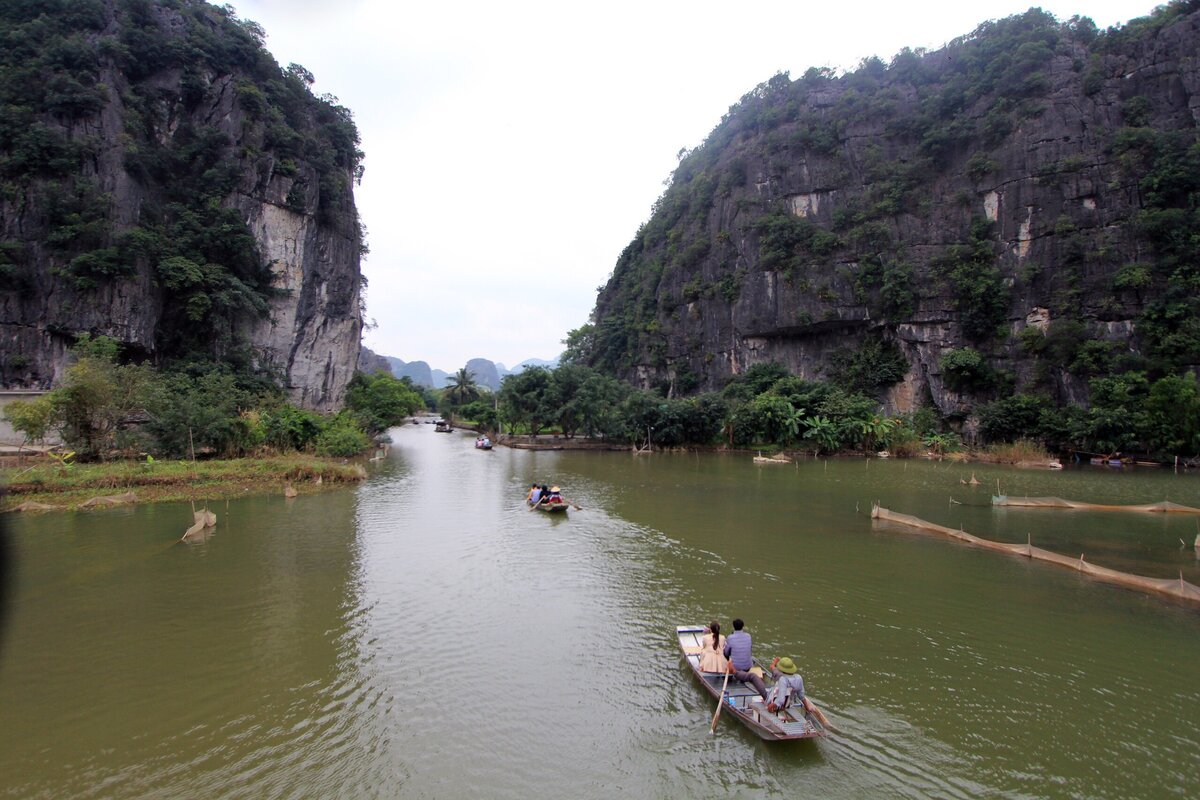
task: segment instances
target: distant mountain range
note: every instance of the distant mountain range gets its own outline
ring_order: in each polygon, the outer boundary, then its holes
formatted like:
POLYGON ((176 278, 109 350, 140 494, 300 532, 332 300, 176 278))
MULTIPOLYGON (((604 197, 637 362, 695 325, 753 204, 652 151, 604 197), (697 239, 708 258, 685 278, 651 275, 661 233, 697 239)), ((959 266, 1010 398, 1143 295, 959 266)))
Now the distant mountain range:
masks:
MULTIPOLYGON (((418 386, 437 388, 444 388, 449 378, 457 371, 449 372, 431 367, 426 361, 421 360, 409 362, 390 356, 379 356, 364 347, 360 360, 360 369, 370 372, 387 367, 395 377, 408 377, 418 386)), ((553 369, 559 365, 559 357, 549 360, 532 358, 524 360, 510 370, 500 363, 483 358, 473 358, 465 365, 478 385, 498 392, 502 378, 507 375, 520 372, 528 367, 537 366, 553 369)))

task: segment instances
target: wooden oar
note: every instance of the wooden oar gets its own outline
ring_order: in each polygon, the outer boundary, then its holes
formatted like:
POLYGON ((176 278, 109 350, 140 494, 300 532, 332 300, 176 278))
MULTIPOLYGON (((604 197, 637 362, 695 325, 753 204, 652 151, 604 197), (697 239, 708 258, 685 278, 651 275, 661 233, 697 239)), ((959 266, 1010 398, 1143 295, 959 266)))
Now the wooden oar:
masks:
POLYGON ((563 498, 564 502, 565 502, 572 506, 575 510, 580 511, 584 510, 580 506, 571 501, 566 500, 566 498, 563 498))
POLYGON ((725 679, 722 687, 721 694, 718 701, 718 707, 715 712, 712 721, 710 729, 710 735, 715 733, 715 730, 719 716, 725 704, 726 699, 725 695, 731 673, 727 668, 725 679))
POLYGON ((810 700, 812 711, 806 713, 806 717, 814 717, 827 731, 838 734, 843 732, 830 723, 822 711, 810 700))

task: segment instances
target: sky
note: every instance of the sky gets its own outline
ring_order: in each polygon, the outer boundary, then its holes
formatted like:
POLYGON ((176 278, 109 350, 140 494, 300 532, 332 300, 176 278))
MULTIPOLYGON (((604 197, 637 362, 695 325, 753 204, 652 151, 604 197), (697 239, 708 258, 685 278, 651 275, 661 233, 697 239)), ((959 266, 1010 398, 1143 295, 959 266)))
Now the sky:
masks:
POLYGON ((846 71, 873 54, 886 62, 903 47, 935 49, 985 22, 1038 6, 1062 20, 1086 14, 1102 29, 1149 13, 1158 4, 1142 0, 954 1, 819 3, 791 1, 612 0, 602 3, 373 0, 237 0, 238 17, 258 22, 267 32, 266 45, 281 65, 300 63, 316 76, 315 93, 332 95, 353 112, 365 153, 365 175, 354 196, 368 234, 366 347, 383 354, 453 372, 475 356, 512 366, 526 359, 557 357, 568 331, 587 323, 598 292, 670 178, 681 149, 698 147, 733 103, 781 70, 798 79, 812 65, 846 71))

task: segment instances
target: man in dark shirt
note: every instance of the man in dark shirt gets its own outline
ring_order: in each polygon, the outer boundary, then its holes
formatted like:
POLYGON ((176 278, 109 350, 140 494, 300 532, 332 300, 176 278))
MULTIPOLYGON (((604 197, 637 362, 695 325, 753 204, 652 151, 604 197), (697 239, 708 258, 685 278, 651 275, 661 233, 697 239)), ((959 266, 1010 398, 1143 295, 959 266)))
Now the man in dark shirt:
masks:
POLYGON ((723 653, 729 661, 729 668, 735 678, 743 682, 751 684, 765 702, 768 695, 762 678, 749 670, 753 667, 752 648, 752 640, 749 634, 743 630, 744 622, 740 619, 734 619, 732 623, 733 631, 727 639, 723 653))

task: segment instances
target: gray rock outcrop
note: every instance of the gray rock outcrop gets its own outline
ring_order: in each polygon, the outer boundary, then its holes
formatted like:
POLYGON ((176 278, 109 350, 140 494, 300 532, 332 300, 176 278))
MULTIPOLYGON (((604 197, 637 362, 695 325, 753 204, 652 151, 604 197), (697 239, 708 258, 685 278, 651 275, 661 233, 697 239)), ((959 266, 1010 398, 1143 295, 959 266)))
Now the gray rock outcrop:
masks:
POLYGON ((135 359, 156 363, 198 354, 217 361, 241 358, 248 347, 250 368, 274 373, 297 404, 324 412, 338 407, 358 362, 362 326, 360 256, 362 243, 351 188, 357 175, 357 137, 347 111, 308 92, 302 72, 284 73, 261 47, 261 29, 236 21, 231 11, 191 0, 173 4, 129 4, 106 0, 67 18, 37 28, 32 17, 12 41, 50 30, 44 47, 69 40, 78 64, 60 68, 51 84, 76 86, 76 96, 40 94, 46 107, 26 109, 44 147, 75 155, 31 164, 25 142, 0 142, 0 160, 7 172, 0 205, 0 382, 7 388, 49 389, 61 376, 77 334, 112 336, 135 359), (162 265, 184 229, 198 244, 178 274, 168 275, 162 265), (219 247, 202 244, 206 236, 241 243, 216 256, 219 247), (180 190, 187 180, 214 193, 210 198, 180 190))
MULTIPOLYGON (((967 415, 972 399, 947 386, 940 359, 952 349, 978 348, 994 371, 1019 389, 1038 382, 1062 404, 1087 402, 1087 373, 1030 346, 1030 335, 1067 320, 1079 326, 1080 339, 1104 343, 1112 353, 1152 357, 1145 320, 1152 303, 1171 289, 1168 270, 1140 265, 1157 260, 1140 213, 1153 206, 1145 177, 1160 166, 1172 131, 1192 143, 1200 117, 1200 13, 1182 14, 1106 36, 1083 22, 1047 24, 1039 11, 990 25, 937 53, 901 53, 888 68, 879 61, 841 78, 816 69, 795 82, 782 74, 741 98, 699 149, 683 154, 672 183, 622 256, 597 301, 585 361, 640 384, 675 391, 717 389, 755 363, 777 361, 802 378, 828 378, 832 355, 875 339, 897 346, 910 372, 882 398, 891 411, 909 411, 929 398, 943 415, 967 415), (1027 47, 993 46, 989 37, 1000 33, 1027 47), (971 73, 965 59, 991 59, 971 73)), ((1174 356, 1176 369, 1195 355, 1174 356)))

